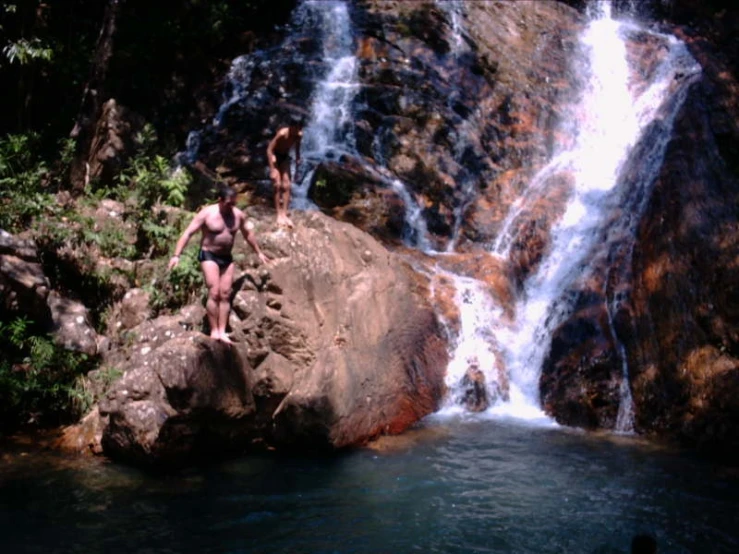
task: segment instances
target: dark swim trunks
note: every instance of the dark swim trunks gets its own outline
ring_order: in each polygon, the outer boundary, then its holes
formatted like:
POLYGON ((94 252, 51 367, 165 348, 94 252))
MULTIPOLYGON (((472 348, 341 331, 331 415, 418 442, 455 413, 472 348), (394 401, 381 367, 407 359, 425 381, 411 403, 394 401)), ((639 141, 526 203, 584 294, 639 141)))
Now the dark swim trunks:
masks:
POLYGON ((206 251, 201 249, 198 255, 198 261, 202 262, 205 261, 210 261, 214 262, 218 265, 219 269, 224 270, 234 261, 231 255, 219 255, 212 253, 214 252, 206 251))
POLYGON ((289 163, 290 159, 289 158, 289 153, 284 153, 274 152, 275 158, 275 164, 278 168, 282 167, 285 163, 289 163))

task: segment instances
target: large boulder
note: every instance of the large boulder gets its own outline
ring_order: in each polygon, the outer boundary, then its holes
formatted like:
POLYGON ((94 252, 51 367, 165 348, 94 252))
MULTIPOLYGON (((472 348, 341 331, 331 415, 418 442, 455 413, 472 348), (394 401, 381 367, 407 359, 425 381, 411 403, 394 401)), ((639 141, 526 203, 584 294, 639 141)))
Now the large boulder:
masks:
MULTIPOLYGON (((192 330, 204 313, 193 314, 193 308, 142 323, 125 332, 126 340, 106 354, 106 362, 125 371, 98 406, 102 429, 101 445, 106 454, 140 463, 176 464, 199 455, 211 455, 254 447, 333 449, 364 443, 383 434, 399 433, 438 407, 444 392, 443 377, 447 362, 446 344, 429 299, 428 283, 403 261, 361 230, 316 213, 295 213, 295 231, 271 230, 258 234, 261 247, 272 259, 268 266, 251 266, 252 256, 240 254, 242 243, 236 245, 237 272, 230 323, 232 347, 192 330)), ((80 432, 97 427, 88 422, 80 432)), ((79 445, 71 433, 68 443, 79 445)))
POLYGON ((50 283, 44 272, 38 256, 37 246, 34 241, 16 236, 0 229, 0 296, 3 300, 0 304, 0 313, 22 313, 28 315, 35 321, 43 326, 49 324, 51 316, 47 300, 50 289, 50 283))
POLYGON ((48 330, 53 336, 55 341, 66 349, 93 355, 97 353, 98 336, 93 327, 87 308, 80 302, 66 297, 52 289, 41 262, 36 244, 33 240, 16 236, 0 230, 0 294, 3 300, 0 306, 0 314, 27 316, 41 329, 48 330))

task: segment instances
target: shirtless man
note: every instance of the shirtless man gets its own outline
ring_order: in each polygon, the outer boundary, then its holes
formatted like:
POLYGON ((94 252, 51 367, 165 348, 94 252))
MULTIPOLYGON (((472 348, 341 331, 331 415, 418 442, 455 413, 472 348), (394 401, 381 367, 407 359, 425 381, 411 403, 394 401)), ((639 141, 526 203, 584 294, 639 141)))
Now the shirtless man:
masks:
POLYGON ((294 146, 295 150, 295 163, 297 167, 300 162, 300 149, 302 138, 302 128, 299 123, 293 122, 287 127, 280 128, 267 147, 267 158, 269 166, 270 177, 273 182, 275 193, 275 205, 278 225, 292 228, 293 224, 287 214, 290 199, 291 187, 290 162, 289 152, 294 146))
POLYGON ((234 266, 231 253, 237 231, 241 231, 244 238, 257 255, 262 263, 266 264, 269 260, 260 250, 253 231, 244 213, 235 206, 235 191, 223 187, 219 192, 219 200, 217 204, 209 205, 199 211, 177 242, 174 254, 168 264, 169 271, 177 266, 181 254, 193 234, 201 230, 202 236, 198 258, 200 262, 208 292, 206 308, 211 338, 227 343, 231 342, 226 333, 226 327, 230 310, 229 299, 233 280, 234 266))

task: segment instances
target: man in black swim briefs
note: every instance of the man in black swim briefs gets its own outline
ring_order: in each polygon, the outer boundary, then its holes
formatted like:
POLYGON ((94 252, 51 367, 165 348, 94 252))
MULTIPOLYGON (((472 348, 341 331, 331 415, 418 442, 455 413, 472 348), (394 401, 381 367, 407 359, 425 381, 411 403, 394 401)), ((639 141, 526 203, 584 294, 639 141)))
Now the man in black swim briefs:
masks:
POLYGON ((230 255, 217 255, 212 252, 200 249, 197 260, 202 263, 202 262, 209 261, 215 262, 222 271, 228 268, 228 267, 232 262, 234 258, 230 255))
POLYGON ((289 153, 291 149, 295 147, 295 164, 297 169, 300 162, 300 149, 302 138, 302 127, 299 119, 295 118, 287 127, 280 128, 269 144, 267 150, 267 159, 269 166, 269 173, 272 180, 275 192, 275 206, 278 225, 292 228, 293 224, 288 215, 288 211, 291 189, 290 160, 289 153))
POLYGON ((231 342, 226 333, 226 329, 230 307, 229 301, 233 280, 234 268, 233 259, 231 254, 236 234, 240 231, 246 241, 257 255, 262 263, 266 264, 269 260, 260 250, 251 225, 242 211, 235 207, 235 192, 227 187, 219 190, 219 199, 217 204, 209 205, 199 211, 177 242, 174 254, 168 264, 169 271, 178 264, 180 255, 193 235, 199 231, 203 232, 198 256, 208 290, 208 298, 206 302, 206 310, 212 338, 227 343, 231 342))

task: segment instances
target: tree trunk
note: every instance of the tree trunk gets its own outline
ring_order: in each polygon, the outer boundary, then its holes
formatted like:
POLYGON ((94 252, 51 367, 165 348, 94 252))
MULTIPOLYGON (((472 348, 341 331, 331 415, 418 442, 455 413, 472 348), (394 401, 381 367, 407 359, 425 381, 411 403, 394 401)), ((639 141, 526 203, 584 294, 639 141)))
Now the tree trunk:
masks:
POLYGON ((121 6, 125 0, 109 0, 104 12, 102 26, 96 47, 91 69, 91 73, 83 93, 81 104, 74 126, 70 134, 76 141, 75 155, 71 165, 70 174, 70 182, 74 191, 81 191, 87 183, 87 170, 95 125, 100 115, 102 106, 106 100, 106 79, 110 61, 113 53, 113 41, 116 29, 116 22, 121 6))

